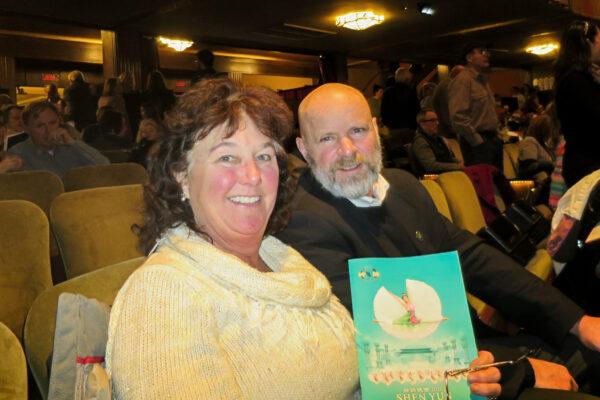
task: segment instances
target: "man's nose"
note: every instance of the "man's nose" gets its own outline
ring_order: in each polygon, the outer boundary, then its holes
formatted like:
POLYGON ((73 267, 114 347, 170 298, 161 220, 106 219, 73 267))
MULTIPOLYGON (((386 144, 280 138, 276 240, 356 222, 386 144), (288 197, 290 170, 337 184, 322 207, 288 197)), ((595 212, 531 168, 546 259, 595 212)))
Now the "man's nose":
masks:
POLYGON ((355 153, 357 149, 353 142, 350 138, 346 137, 343 137, 340 142, 339 152, 343 155, 350 155, 355 153))

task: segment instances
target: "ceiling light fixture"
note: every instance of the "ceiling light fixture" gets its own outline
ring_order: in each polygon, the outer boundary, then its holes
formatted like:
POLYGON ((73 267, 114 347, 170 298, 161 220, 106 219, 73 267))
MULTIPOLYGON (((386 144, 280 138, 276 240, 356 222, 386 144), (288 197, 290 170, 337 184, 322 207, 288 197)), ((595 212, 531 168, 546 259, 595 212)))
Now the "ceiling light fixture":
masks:
POLYGON ((158 39, 161 43, 166 45, 171 48, 179 52, 183 51, 188 48, 192 46, 194 42, 192 41, 181 40, 171 39, 163 37, 159 37, 158 39))
POLYGON ((384 20, 384 15, 377 15, 370 11, 361 11, 359 12, 355 12, 340 16, 336 16, 336 26, 339 26, 354 30, 363 30, 375 25, 382 23, 384 20))
POLYGON ((434 7, 429 4, 425 3, 417 3, 417 8, 420 13, 427 15, 434 15, 436 11, 434 7))
POLYGON ((541 45, 531 46, 527 48, 526 47, 526 52, 537 55, 545 55, 555 51, 560 47, 557 43, 547 43, 541 45))

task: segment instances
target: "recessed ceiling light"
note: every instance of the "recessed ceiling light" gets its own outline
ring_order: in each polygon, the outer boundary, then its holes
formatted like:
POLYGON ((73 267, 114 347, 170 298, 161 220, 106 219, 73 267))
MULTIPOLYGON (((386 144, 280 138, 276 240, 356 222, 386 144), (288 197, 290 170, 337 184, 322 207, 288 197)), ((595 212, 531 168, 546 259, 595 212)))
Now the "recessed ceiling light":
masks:
POLYGON ((180 40, 175 39, 171 39, 164 37, 159 37, 158 40, 162 43, 175 50, 179 52, 184 50, 192 46, 193 45, 193 41, 180 40))
POLYGON ((349 29, 356 30, 363 30, 375 25, 382 23, 384 20, 384 15, 377 15, 370 11, 359 11, 336 17, 336 26, 341 26, 349 29))
POLYGON ((434 7, 430 4, 426 3, 417 3, 417 8, 420 13, 427 15, 434 15, 436 11, 434 7))
POLYGON ((557 43, 547 43, 541 45, 531 46, 527 48, 526 47, 526 52, 537 55, 545 55, 555 51, 560 47, 557 43))

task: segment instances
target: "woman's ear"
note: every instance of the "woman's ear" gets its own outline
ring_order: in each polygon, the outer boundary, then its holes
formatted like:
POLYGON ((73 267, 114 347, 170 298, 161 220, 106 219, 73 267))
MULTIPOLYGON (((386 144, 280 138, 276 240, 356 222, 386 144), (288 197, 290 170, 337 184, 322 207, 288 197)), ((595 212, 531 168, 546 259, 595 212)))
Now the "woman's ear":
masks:
POLYGON ((186 200, 190 198, 189 189, 188 179, 188 175, 186 171, 185 171, 180 172, 175 174, 175 178, 178 183, 180 186, 182 193, 182 200, 186 200))

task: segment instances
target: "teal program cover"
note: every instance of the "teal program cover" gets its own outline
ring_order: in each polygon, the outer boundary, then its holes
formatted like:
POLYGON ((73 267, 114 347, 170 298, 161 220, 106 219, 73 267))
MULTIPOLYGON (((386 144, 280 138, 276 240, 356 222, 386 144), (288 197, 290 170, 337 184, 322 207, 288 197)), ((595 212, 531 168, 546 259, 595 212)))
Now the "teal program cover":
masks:
MULTIPOLYGON (((351 290, 362 395, 362 400, 447 400, 443 371, 467 367, 478 356, 457 251, 422 256, 399 258, 365 258, 348 260, 351 290)), ((449 386, 452 400, 484 399, 470 394, 465 374, 449 378, 449 386)))

